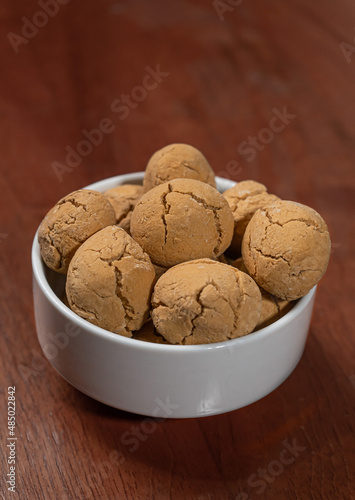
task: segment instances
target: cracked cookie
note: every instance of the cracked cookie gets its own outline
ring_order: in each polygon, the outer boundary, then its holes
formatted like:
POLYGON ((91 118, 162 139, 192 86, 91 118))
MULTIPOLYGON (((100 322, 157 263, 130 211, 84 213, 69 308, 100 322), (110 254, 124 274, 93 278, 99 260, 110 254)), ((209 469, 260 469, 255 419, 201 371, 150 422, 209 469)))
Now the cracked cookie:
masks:
MULTIPOLYGON (((260 317, 255 329, 260 329, 265 327, 271 324, 279 319, 283 316, 293 307, 294 303, 286 300, 283 300, 271 294, 265 290, 259 287, 261 292, 262 300, 261 312, 260 317)), ((238 258, 230 264, 234 267, 245 273, 249 273, 245 266, 242 258, 238 258)))
POLYGON ((218 258, 230 244, 233 233, 233 215, 226 200, 216 189, 205 183, 190 179, 175 179, 158 186, 145 193, 133 210, 131 222, 131 233, 133 237, 151 257, 153 263, 162 267, 170 267, 182 262, 199 258, 218 258))
POLYGON ((123 229, 116 226, 109 226, 96 233, 83 243, 75 254, 69 266, 66 287, 67 298, 71 309, 81 317, 100 327, 115 333, 130 337, 132 331, 139 330, 149 316, 150 298, 155 278, 155 271, 147 254, 142 249, 123 229))
POLYGON ((319 281, 325 273, 329 261, 331 245, 328 229, 324 220, 316 211, 309 207, 292 201, 278 201, 256 212, 247 227, 242 244, 242 254, 244 263, 249 273, 263 289, 284 300, 295 300, 307 294, 319 281))
POLYGON ((227 200, 232 211, 234 219, 234 231, 230 249, 232 253, 236 255, 240 254, 242 240, 247 226, 252 217, 257 210, 280 199, 276 196, 268 193, 266 187, 262 184, 252 180, 246 180, 238 183, 234 186, 223 193, 223 195, 227 200))
POLYGON ((136 204, 143 194, 144 192, 143 187, 139 185, 128 184, 124 184, 107 190, 104 194, 109 200, 115 211, 117 225, 125 230, 130 234, 130 224, 132 212, 136 204))
POLYGON ((261 308, 261 295, 257 285, 250 276, 228 265, 208 259, 199 259, 193 261, 185 262, 167 270, 157 282, 153 290, 151 315, 156 331, 172 344, 204 344, 224 341, 245 335, 253 331, 259 319, 261 308))
POLYGON ((38 240, 40 247, 41 255, 46 265, 51 269, 62 274, 66 274, 70 262, 75 252, 84 241, 99 230, 109 225, 115 224, 116 220, 114 210, 111 204, 103 194, 92 190, 82 189, 73 192, 61 199, 47 214, 40 225, 38 233, 38 240))
POLYGON ((148 162, 146 169, 143 184, 145 193, 156 186, 177 178, 188 178, 202 181, 215 187, 215 178, 214 173, 207 160, 199 150, 190 145, 184 144, 171 144, 155 152, 148 162))

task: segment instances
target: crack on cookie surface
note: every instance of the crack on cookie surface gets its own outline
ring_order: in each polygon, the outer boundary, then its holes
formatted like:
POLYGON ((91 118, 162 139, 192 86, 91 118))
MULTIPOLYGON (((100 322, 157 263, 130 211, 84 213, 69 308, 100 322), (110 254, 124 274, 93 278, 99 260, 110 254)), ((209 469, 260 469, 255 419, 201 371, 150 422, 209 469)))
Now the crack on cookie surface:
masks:
MULTIPOLYGON (((218 297, 228 304, 228 305, 232 310, 234 312, 230 301, 225 298, 217 284, 212 280, 214 279, 209 279, 199 291, 197 292, 196 296, 191 297, 197 302, 198 306, 199 304, 200 309, 196 315, 191 320, 192 328, 190 334, 185 336, 181 343, 184 345, 187 344, 188 339, 193 339, 195 334, 198 327, 194 322, 203 317, 205 310, 213 310, 218 312, 217 308, 206 306, 202 301, 201 297, 203 293, 207 287, 212 286, 216 290, 218 297)), ((208 341, 208 339, 205 340, 208 341)))
MULTIPOLYGON (((131 250, 131 242, 126 240, 124 246, 119 254, 117 250, 113 250, 111 246, 107 244, 104 249, 99 249, 101 250, 90 248, 84 249, 84 252, 93 252, 99 254, 98 259, 109 264, 113 262, 121 260, 124 258, 131 257, 140 262, 145 263, 149 263, 149 262, 142 249, 142 254, 141 256, 137 254, 133 254, 131 250), (107 251, 108 248, 114 256, 107 257, 103 257, 102 252, 107 251)), ((124 230, 120 228, 119 230, 124 232, 124 238, 131 238, 124 230)), ((113 237, 117 242, 116 232, 112 232, 113 237)))
POLYGON ((173 192, 176 193, 189 196, 201 205, 207 210, 208 209, 213 211, 216 210, 220 210, 224 207, 218 206, 216 206, 208 204, 204 199, 196 195, 195 193, 186 191, 182 191, 176 190, 174 188, 173 192))
POLYGON ((274 224, 279 226, 283 228, 285 226, 290 223, 295 222, 297 222, 302 223, 321 234, 329 234, 329 233, 326 229, 322 229, 314 219, 308 218, 310 219, 300 217, 296 218, 289 219, 282 223, 276 220, 273 220, 272 216, 269 212, 267 207, 262 210, 262 213, 266 216, 270 223, 270 226, 274 224))
POLYGON ((186 335, 182 341, 182 344, 185 344, 187 339, 192 337, 194 334, 197 327, 194 322, 203 315, 205 308, 201 301, 201 295, 204 290, 208 285, 209 284, 205 284, 200 290, 197 294, 196 297, 194 297, 197 303, 200 307, 200 309, 193 319, 191 319, 191 324, 192 326, 190 334, 186 335))
POLYGON ((95 318, 97 324, 99 325, 100 323, 98 316, 95 311, 90 310, 86 308, 80 307, 73 301, 72 300, 73 308, 75 309, 81 313, 80 316, 85 318, 86 315, 90 315, 95 318))
POLYGON ((146 293, 139 291, 135 295, 130 272, 137 270, 137 278, 142 277, 142 282, 138 286, 149 282, 150 266, 153 280, 154 271, 149 259, 125 231, 116 227, 106 229, 107 238, 96 240, 92 247, 82 248, 72 262, 68 282, 67 294, 71 303, 76 307, 83 310, 87 307, 94 308, 96 320, 98 325, 113 332, 130 337, 131 331, 139 327, 139 323, 148 312, 148 304, 141 317, 141 305, 146 293), (100 278, 101 272, 104 282, 100 278), (75 303, 79 301, 79 306, 75 303))
POLYGON ((249 199, 253 199, 256 196, 262 195, 273 196, 268 194, 265 187, 264 191, 260 188, 252 192, 248 192, 243 195, 241 195, 230 193, 224 193, 224 195, 228 202, 231 204, 233 203, 233 208, 231 205, 231 209, 233 213, 237 211, 239 207, 239 203, 243 201, 245 201, 249 199))
MULTIPOLYGON (((241 283, 242 281, 239 276, 238 272, 235 272, 236 287, 239 293, 238 294, 238 302, 235 307, 232 300, 230 304, 234 314, 233 331, 234 332, 238 331, 239 312, 243 301, 244 291, 244 290, 241 283)), ((234 338, 229 335, 228 337, 229 339, 234 338)))
POLYGON ((223 241, 223 233, 221 224, 219 216, 217 210, 213 210, 213 213, 216 227, 217 235, 217 241, 215 246, 212 252, 213 252, 213 256, 217 258, 218 257, 220 253, 220 249, 223 241))
POLYGON ((290 266, 290 262, 282 256, 280 255, 273 255, 265 253, 260 249, 255 247, 254 246, 253 250, 258 253, 263 257, 271 259, 273 261, 283 261, 289 265, 287 266, 290 266))
MULTIPOLYGON (((74 207, 79 208, 84 208, 82 209, 86 212, 88 212, 88 209, 87 204, 84 204, 79 202, 74 198, 76 197, 68 197, 70 198, 65 198, 59 202, 58 202, 57 206, 61 206, 67 203, 72 204, 74 207)), ((84 193, 89 195, 91 194, 93 194, 89 192, 88 193, 84 193)))
POLYGON ((163 177, 157 172, 153 175, 151 172, 149 181, 154 183, 154 186, 157 186, 164 183, 168 182, 168 180, 169 180, 167 176, 163 177), (157 182, 157 180, 159 181, 161 182, 157 182))
POLYGON ((168 236, 168 226, 167 222, 166 217, 169 214, 171 206, 168 204, 167 199, 168 194, 172 192, 172 188, 170 184, 168 184, 168 191, 164 193, 163 194, 161 198, 162 204, 163 204, 164 212, 161 217, 162 217, 162 219, 165 231, 164 238, 164 245, 166 245, 168 236))
POLYGON ((40 236, 39 239, 41 243, 41 239, 45 244, 49 244, 49 245, 59 256, 59 263, 55 265, 55 269, 59 269, 58 270, 63 268, 63 263, 64 257, 62 253, 59 248, 58 249, 54 243, 53 238, 53 237, 51 233, 52 228, 48 228, 48 231, 47 231, 45 236, 40 236))
POLYGON ((117 267, 113 261, 109 265, 113 268, 115 275, 116 283, 116 287, 115 291, 116 295, 122 302, 125 320, 125 328, 128 334, 129 330, 129 325, 131 321, 135 319, 135 312, 133 307, 128 299, 123 292, 123 282, 122 284, 123 278, 122 273, 117 267))
POLYGON ((306 269, 303 269, 301 270, 297 273, 294 272, 289 275, 292 277, 299 278, 301 274, 308 272, 317 272, 321 274, 323 272, 318 268, 314 269, 310 268, 306 269))
MULTIPOLYGON (((257 270, 256 256, 255 255, 251 246, 251 238, 249 233, 248 236, 247 244, 248 248, 248 253, 246 257, 250 257, 252 261, 253 266, 253 270, 251 272, 251 270, 247 268, 248 272, 252 274, 253 277, 257 280, 258 275, 257 270)), ((243 258, 245 266, 248 259, 244 259, 243 258)))
POLYGON ((186 160, 182 160, 181 163, 182 166, 187 169, 192 171, 193 172, 198 175, 200 175, 200 171, 197 169, 192 167, 190 163, 186 160))
POLYGON ((52 248, 58 254, 59 258, 59 263, 56 264, 54 268, 57 270, 65 269, 65 262, 70 259, 75 252, 77 248, 81 245, 82 241, 73 235, 66 234, 67 238, 75 243, 73 250, 68 255, 64 256, 61 247, 56 245, 54 241, 54 236, 60 234, 62 231, 61 225, 66 226, 74 224, 76 221, 76 217, 67 214, 73 221, 73 222, 65 220, 58 220, 54 222, 51 226, 47 226, 47 228, 39 233, 39 242, 42 242, 52 248))

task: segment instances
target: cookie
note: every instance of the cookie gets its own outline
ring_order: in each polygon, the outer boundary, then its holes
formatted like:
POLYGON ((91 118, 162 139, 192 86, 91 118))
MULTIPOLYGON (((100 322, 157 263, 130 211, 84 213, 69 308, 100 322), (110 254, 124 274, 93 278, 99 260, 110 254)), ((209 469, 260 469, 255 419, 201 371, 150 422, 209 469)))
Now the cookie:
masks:
POLYGON ((47 213, 40 226, 38 232, 38 240, 40 247, 41 255, 46 265, 51 269, 62 274, 66 274, 70 262, 75 252, 86 239, 101 229, 116 222, 115 213, 111 204, 105 196, 97 191, 82 189, 73 192, 63 198, 47 213))
POLYGON ((251 277, 228 265, 208 259, 200 259, 183 263, 167 270, 156 283, 152 297, 152 307, 151 316, 157 332, 172 344, 204 344, 224 341, 245 335, 253 331, 259 319, 261 308, 261 295, 258 287, 251 277))
POLYGON ((216 189, 205 183, 190 179, 176 179, 152 189, 143 195, 133 211, 131 222, 131 233, 133 237, 149 255, 153 263, 162 267, 170 267, 182 262, 199 258, 218 258, 230 244, 233 233, 233 215, 226 200, 216 189))
POLYGON ((326 271, 330 255, 331 243, 327 225, 321 216, 314 209, 292 201, 278 201, 256 212, 247 227, 242 244, 242 255, 244 263, 253 279, 265 290, 278 297, 285 300, 295 300, 307 294, 319 281, 326 271))
POLYGON ((110 189, 104 192, 104 194, 109 200, 115 211, 117 225, 125 230, 130 234, 130 223, 132 212, 136 204, 143 194, 143 187, 139 185, 129 184, 123 184, 110 189))
POLYGON ((177 178, 187 178, 199 180, 215 187, 215 178, 214 173, 207 160, 199 150, 188 144, 171 144, 155 152, 148 162, 146 169, 143 184, 145 193, 156 186, 177 178))
POLYGON ((139 330, 148 318, 150 305, 150 298, 155 278, 155 272, 148 255, 144 253, 140 246, 121 228, 117 226, 109 226, 94 234, 78 249, 69 266, 66 285, 66 292, 70 308, 81 317, 100 327, 115 333, 130 337, 132 331, 139 330))

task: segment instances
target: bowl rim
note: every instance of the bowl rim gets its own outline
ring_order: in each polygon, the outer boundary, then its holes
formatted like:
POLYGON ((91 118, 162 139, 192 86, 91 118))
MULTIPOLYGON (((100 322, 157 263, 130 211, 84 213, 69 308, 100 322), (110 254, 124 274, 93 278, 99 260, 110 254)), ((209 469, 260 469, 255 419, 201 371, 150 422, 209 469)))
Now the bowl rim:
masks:
MULTIPOLYGON (((311 301, 316 292, 317 284, 303 297, 297 300, 296 304, 281 318, 272 324, 244 336, 216 343, 187 345, 165 344, 160 344, 127 337, 111 332, 93 324, 79 316, 63 303, 50 286, 45 275, 45 265, 41 257, 38 239, 38 227, 33 240, 31 253, 32 269, 33 277, 36 281, 42 292, 47 298, 53 307, 69 321, 73 322, 77 326, 82 330, 86 330, 86 333, 115 344, 137 349, 157 351, 180 352, 201 352, 219 349, 225 349, 232 350, 240 345, 245 345, 262 340, 272 335, 277 331, 286 327, 302 314, 304 310, 311 301)), ((114 181, 120 181, 141 180, 144 172, 135 172, 111 177, 91 184, 81 189, 94 189, 94 187, 99 185, 104 186, 109 185, 114 181)), ((228 179, 222 178, 216 176, 217 181, 227 181, 234 184, 236 183, 228 179)), ((106 187, 102 190, 105 191, 106 187)))

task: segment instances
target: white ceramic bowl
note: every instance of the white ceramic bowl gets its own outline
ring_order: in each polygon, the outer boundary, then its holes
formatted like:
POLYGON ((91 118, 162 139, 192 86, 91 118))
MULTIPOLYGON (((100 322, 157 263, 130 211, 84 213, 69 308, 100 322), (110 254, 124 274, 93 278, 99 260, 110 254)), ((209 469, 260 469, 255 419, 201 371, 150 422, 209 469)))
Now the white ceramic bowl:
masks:
MULTIPOLYGON (((61 300, 64 289, 64 277, 48 270, 42 261, 36 234, 33 242, 32 255, 34 307, 38 337, 44 353, 58 373, 76 388, 95 399, 116 408, 148 416, 164 418, 180 418, 199 417, 227 412, 250 404, 267 395, 282 383, 296 367, 303 353, 311 318, 316 290, 316 286, 283 317, 273 324, 247 336, 215 344, 183 346, 154 344, 124 337, 99 328, 76 315, 61 300)), ((110 178, 88 186, 92 189, 103 191, 123 183, 142 183, 143 173, 135 173, 110 178)), ((222 191, 233 186, 235 182, 217 177, 217 188, 222 191)))

